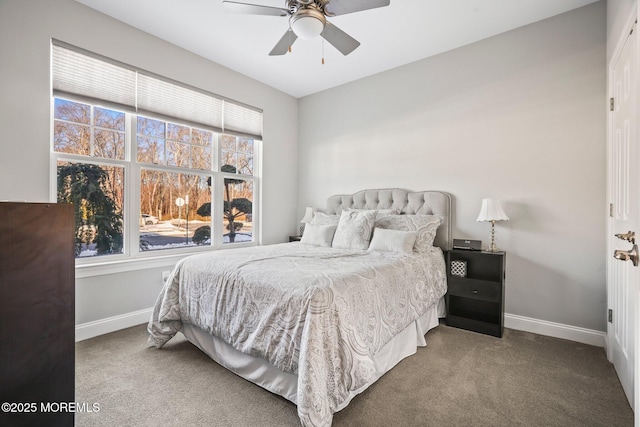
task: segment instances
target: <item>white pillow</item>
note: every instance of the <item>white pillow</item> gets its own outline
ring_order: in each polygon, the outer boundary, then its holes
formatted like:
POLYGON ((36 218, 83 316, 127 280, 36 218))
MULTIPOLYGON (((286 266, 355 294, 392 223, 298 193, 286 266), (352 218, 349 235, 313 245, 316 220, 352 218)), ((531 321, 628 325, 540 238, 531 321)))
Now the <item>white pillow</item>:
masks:
POLYGON ((338 224, 333 241, 332 247, 346 249, 357 249, 366 250, 369 246, 374 223, 376 216, 376 211, 343 211, 338 224))
POLYGON ((336 225, 330 225, 312 224, 310 223, 305 226, 301 240, 300 239, 301 244, 305 244, 319 246, 330 247, 337 227, 336 225))
POLYGON ((375 223, 376 228, 390 229, 404 231, 413 231, 417 232, 417 237, 414 246, 414 251, 419 252, 426 252, 433 246, 433 242, 435 238, 436 232, 442 221, 440 217, 436 215, 386 215, 377 217, 375 223))
POLYGON ((337 215, 329 215, 325 213, 321 212, 315 212, 310 224, 333 225, 337 226, 339 222, 340 217, 337 215))
POLYGON ((369 251, 383 251, 404 252, 408 253, 412 252, 417 236, 417 232, 409 231, 404 231, 389 229, 375 228, 373 234, 369 247, 369 251))

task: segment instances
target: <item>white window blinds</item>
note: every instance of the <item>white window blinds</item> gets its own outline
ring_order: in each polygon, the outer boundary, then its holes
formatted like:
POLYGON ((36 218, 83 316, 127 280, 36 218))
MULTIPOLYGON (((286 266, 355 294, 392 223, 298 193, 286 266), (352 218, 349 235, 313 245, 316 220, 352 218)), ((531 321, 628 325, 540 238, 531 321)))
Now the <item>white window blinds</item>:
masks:
POLYGON ((262 111, 210 93, 163 79, 141 70, 82 52, 54 43, 52 47, 52 84, 54 95, 70 94, 87 98, 96 101, 105 101, 136 112, 156 114, 166 117, 181 119, 191 123, 205 125, 216 130, 262 139, 262 111))
POLYGON ((227 131, 245 133, 251 135, 262 134, 262 113, 227 101, 224 102, 224 130, 227 131))
MULTIPOLYGON (((223 129, 222 114, 224 104, 222 100, 202 93, 139 73, 138 77, 137 110, 142 113, 147 112, 156 113, 166 116, 178 118, 192 122, 204 124, 219 129, 223 129)), ((244 128, 238 131, 245 132, 244 128)), ((259 133, 253 135, 260 135, 259 133)))
POLYGON ((54 45, 52 59, 52 78, 54 93, 67 93, 115 103, 130 107, 135 107, 136 79, 136 72, 79 53, 71 50, 54 45))

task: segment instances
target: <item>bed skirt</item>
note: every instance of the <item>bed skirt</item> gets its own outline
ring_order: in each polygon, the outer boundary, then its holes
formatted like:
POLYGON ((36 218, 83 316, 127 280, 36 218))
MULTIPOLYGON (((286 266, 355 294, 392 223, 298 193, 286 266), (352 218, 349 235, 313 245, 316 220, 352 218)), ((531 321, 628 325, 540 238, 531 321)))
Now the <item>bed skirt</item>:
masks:
MULTIPOLYGON (((297 405, 297 392, 298 376, 282 371, 263 359, 240 352, 219 338, 208 333, 194 325, 185 323, 182 328, 182 332, 187 339, 216 362, 245 379, 254 383, 273 393, 278 394, 297 405)), ((416 353, 418 347, 426 346, 425 334, 431 329, 437 326, 440 318, 445 316, 444 298, 440 298, 425 314, 407 327, 384 346, 374 357, 375 373, 370 382, 355 390, 339 405, 336 412, 347 406, 353 397, 362 392, 403 359, 416 353)))

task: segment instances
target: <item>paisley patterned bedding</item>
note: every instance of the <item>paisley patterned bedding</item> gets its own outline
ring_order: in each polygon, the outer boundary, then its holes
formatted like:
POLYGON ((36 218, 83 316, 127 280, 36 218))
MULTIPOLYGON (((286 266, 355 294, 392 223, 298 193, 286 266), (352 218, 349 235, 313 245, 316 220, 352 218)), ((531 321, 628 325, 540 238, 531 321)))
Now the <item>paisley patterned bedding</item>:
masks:
POLYGON ((221 338, 239 351, 265 359, 282 371, 298 375, 298 412, 303 426, 330 426, 335 409, 354 391, 370 380, 374 370, 372 358, 392 337, 418 318, 446 292, 445 266, 442 252, 437 246, 424 253, 402 253, 339 249, 292 243, 211 252, 188 257, 179 262, 159 295, 148 327, 150 344, 160 348, 181 329, 183 323, 189 323, 221 338))

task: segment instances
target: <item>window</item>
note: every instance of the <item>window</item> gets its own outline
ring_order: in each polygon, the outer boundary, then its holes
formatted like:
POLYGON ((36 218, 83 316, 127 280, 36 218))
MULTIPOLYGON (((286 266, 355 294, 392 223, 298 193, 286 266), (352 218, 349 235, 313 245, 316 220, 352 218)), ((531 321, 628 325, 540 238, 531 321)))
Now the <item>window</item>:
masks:
POLYGON ((253 175, 254 142, 250 139, 228 135, 221 135, 220 142, 221 147, 220 170, 226 173, 223 181, 224 189, 224 215, 225 231, 223 237, 223 243, 232 243, 242 241, 250 241, 253 237, 253 180, 238 177, 233 175, 253 175))
POLYGON ((137 77, 132 80, 126 67, 55 44, 53 48, 52 143, 52 175, 57 202, 74 204, 76 208, 76 226, 75 245, 77 258, 101 256, 124 258, 183 248, 221 247, 255 242, 255 197, 257 174, 256 162, 260 138, 262 113, 228 100, 133 70, 137 77), (123 94, 129 90, 133 80, 133 95, 123 94), (251 119, 243 124, 242 116, 251 119), (225 131, 225 116, 229 126, 225 131))
POLYGON ((139 230, 140 240, 140 249, 144 251, 210 244, 210 214, 200 215, 200 206, 211 204, 211 190, 207 184, 209 176, 199 174, 142 169, 140 183, 140 198, 141 212, 150 212, 141 214, 139 230), (206 227, 207 237, 203 238, 201 227, 206 227))
POLYGON ((123 232, 124 190, 125 176, 123 163, 125 146, 124 129, 124 113, 57 98, 54 101, 54 119, 53 148, 54 152, 70 154, 66 159, 64 155, 56 156, 57 181, 57 201, 61 203, 70 203, 76 206, 75 251, 77 257, 123 253, 123 232), (105 159, 115 160, 108 164, 105 159))
POLYGON ((143 116, 136 116, 136 127, 137 162, 141 164, 140 171, 140 250, 147 251, 189 246, 211 245, 211 174, 206 172, 212 171, 214 147, 218 136, 212 131, 143 116), (189 169, 189 172, 177 171, 176 168, 189 169))

